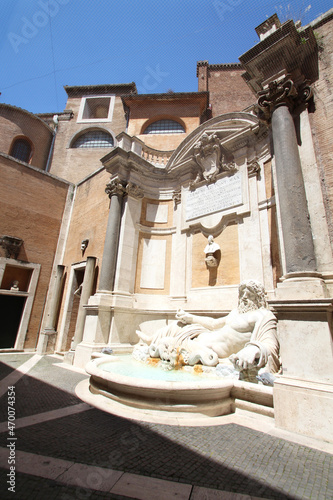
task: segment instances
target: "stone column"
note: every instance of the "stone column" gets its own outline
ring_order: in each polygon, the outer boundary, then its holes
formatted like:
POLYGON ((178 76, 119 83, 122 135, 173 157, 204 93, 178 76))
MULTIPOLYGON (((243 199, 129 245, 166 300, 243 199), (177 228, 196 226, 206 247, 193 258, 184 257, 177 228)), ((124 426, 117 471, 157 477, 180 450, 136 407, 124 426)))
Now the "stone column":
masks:
POLYGON ((37 351, 40 354, 45 354, 48 349, 49 339, 56 336, 56 330, 57 318, 59 307, 59 303, 61 298, 62 286, 62 282, 65 266, 61 265, 58 265, 53 286, 53 293, 50 305, 49 310, 46 317, 45 326, 42 331, 38 342, 37 351))
POLYGON ((105 190, 110 199, 110 205, 108 221, 105 240, 99 284, 99 291, 106 291, 111 292, 113 289, 115 275, 117 255, 121 218, 123 197, 126 192, 125 187, 118 177, 110 181, 105 190))
POLYGON ((86 267, 85 270, 81 293, 79 308, 76 324, 74 338, 71 347, 72 350, 75 350, 76 346, 82 341, 85 322, 86 315, 86 311, 84 307, 88 302, 89 298, 92 294, 95 273, 96 257, 87 257, 86 267))
POLYGON ((65 266, 61 265, 58 265, 54 283, 53 286, 53 295, 49 311, 47 316, 46 323, 45 327, 43 331, 44 333, 51 332, 55 333, 56 331, 57 315, 59 307, 59 302, 61 297, 62 287, 62 282, 65 266))
POLYGON ((309 87, 304 87, 298 92, 291 79, 280 83, 274 82, 269 85, 269 89, 260 93, 258 103, 261 108, 269 111, 271 118, 272 130, 276 168, 276 177, 281 219, 281 225, 285 255, 285 273, 306 273, 316 271, 316 264, 313 240, 307 205, 305 190, 295 128, 291 111, 295 103, 308 99, 311 95, 309 87))

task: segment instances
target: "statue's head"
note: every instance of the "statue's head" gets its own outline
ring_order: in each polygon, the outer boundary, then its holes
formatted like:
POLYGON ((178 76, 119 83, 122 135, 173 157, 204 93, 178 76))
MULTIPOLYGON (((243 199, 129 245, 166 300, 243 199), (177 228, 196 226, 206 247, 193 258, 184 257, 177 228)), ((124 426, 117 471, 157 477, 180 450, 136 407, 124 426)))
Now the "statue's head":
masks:
POLYGON ((263 308, 268 308, 268 304, 266 299, 266 295, 264 287, 261 283, 255 280, 246 280, 240 283, 238 290, 239 298, 239 303, 238 308, 240 312, 246 312, 252 310, 263 308))

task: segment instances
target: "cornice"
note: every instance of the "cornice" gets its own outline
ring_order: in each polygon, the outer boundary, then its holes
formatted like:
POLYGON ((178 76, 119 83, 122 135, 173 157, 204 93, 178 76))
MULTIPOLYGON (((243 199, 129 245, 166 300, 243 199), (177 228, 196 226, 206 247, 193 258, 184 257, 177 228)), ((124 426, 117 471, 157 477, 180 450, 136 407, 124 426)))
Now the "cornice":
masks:
POLYGON ((50 127, 44 120, 40 118, 38 114, 34 114, 22 108, 18 107, 8 104, 4 103, 0 103, 0 112, 2 108, 3 109, 7 109, 10 111, 14 111, 25 114, 26 115, 33 119, 34 119, 38 121, 53 134, 53 128, 50 127))

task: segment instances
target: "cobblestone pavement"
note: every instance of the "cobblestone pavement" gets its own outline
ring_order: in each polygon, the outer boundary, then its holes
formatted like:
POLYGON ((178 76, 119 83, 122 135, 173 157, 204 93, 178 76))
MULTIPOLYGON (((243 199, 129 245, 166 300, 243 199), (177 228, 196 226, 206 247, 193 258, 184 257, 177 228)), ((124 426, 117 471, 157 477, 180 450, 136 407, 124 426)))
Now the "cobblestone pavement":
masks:
MULTIPOLYGON (((112 415, 83 404, 75 395, 74 388, 87 375, 64 368, 61 359, 53 356, 36 357, 32 354, 0 354, 0 375, 2 388, 7 389, 7 385, 15 385, 15 449, 16 455, 15 492, 9 491, 6 460, 1 460, 0 485, 1 499, 58 499, 137 498, 150 500, 173 498, 195 500, 226 499, 245 500, 251 498, 282 499, 333 499, 333 455, 234 423, 207 427, 188 427, 172 426, 135 421, 112 415), (153 493, 152 489, 144 494, 117 494, 117 483, 104 492, 96 474, 108 474, 110 469, 126 474, 123 478, 145 478, 153 484, 170 485, 169 494, 153 493), (65 470, 74 464, 81 464, 85 473, 78 478, 67 483, 54 471, 57 464, 65 470), (10 383, 20 366, 29 360, 35 362, 27 373, 17 380, 15 384, 10 383), (35 456, 36 468, 23 465, 35 456), (172 489, 178 483, 179 491, 175 493, 172 489)), ((10 437, 6 425, 8 413, 8 395, 5 391, 0 401, 0 441, 2 456, 9 457, 11 449, 7 447, 10 437)), ((115 472, 118 479, 121 474, 115 472)))

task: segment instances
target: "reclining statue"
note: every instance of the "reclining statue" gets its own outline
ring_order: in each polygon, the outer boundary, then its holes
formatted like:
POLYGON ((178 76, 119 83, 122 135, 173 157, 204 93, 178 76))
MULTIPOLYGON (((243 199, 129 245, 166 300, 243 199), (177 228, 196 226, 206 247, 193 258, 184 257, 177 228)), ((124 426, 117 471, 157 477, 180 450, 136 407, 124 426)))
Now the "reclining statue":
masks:
POLYGON ((199 362, 208 366, 216 366, 220 359, 227 358, 233 363, 234 367, 241 371, 255 367, 259 369, 263 367, 270 373, 278 373, 281 367, 279 356, 279 345, 276 326, 278 321, 268 308, 263 285, 255 280, 249 280, 241 283, 238 290, 239 296, 238 307, 230 312, 227 316, 219 318, 213 318, 191 314, 181 310, 177 311, 176 317, 178 321, 164 327, 151 337, 138 330, 137 335, 149 345, 149 353, 151 357, 159 357, 175 366, 179 363, 193 365, 199 362))

